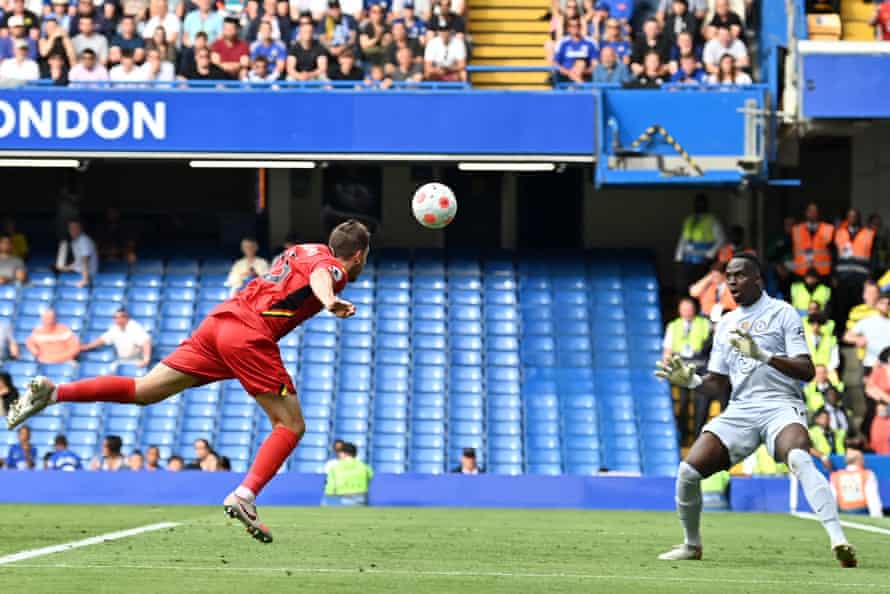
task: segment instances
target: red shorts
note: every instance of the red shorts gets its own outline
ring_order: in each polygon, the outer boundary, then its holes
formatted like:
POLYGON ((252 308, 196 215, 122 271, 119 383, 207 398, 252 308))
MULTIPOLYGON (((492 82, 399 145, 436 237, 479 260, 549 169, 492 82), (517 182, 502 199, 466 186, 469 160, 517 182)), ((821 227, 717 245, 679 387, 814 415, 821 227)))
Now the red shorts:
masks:
POLYGON ((190 338, 186 339, 176 350, 162 361, 168 367, 197 378, 200 385, 226 379, 237 378, 246 391, 253 396, 264 394, 296 394, 290 375, 284 368, 277 343, 271 338, 248 326, 232 314, 220 313, 206 318, 190 338))

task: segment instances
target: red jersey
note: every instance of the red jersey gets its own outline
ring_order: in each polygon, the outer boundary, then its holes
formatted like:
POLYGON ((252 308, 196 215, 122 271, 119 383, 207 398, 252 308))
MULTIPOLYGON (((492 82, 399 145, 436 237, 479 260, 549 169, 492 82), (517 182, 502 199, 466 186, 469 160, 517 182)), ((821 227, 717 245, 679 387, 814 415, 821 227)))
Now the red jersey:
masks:
POLYGON ((347 273, 341 262, 335 258, 329 248, 322 244, 302 244, 289 249, 276 258, 266 275, 256 278, 235 296, 213 310, 211 316, 221 313, 232 313, 252 328, 279 340, 304 321, 321 311, 322 305, 310 288, 310 276, 318 267, 326 267, 332 275, 334 292, 339 293, 347 284, 347 273))
POLYGON ((886 41, 890 41, 890 4, 884 2, 878 8, 878 13, 876 18, 876 22, 879 27, 882 40, 886 41))

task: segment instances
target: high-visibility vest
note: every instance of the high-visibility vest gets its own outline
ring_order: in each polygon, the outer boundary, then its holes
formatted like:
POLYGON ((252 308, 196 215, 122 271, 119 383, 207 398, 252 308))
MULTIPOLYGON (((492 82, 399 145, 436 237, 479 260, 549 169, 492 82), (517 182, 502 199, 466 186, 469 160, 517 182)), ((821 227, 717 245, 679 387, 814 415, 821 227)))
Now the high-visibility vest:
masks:
POLYGON ((831 297, 831 289, 823 284, 819 284, 811 293, 807 288, 805 282, 794 282, 791 287, 791 303, 798 311, 802 315, 806 314, 810 301, 816 301, 820 306, 823 310, 831 297))
MULTIPOLYGON (((712 309, 717 302, 717 293, 718 285, 712 283, 699 297, 700 307, 703 314, 707 316, 710 315, 712 309)), ((728 286, 724 285, 723 291, 720 298, 720 302, 724 313, 735 309, 737 305, 729 290, 728 286)))
MULTIPOLYGON (((823 407, 825 403, 823 394, 819 389, 817 384, 814 380, 804 385, 803 391, 805 398, 807 408, 810 413, 813 413, 823 407)), ((843 382, 837 382, 832 384, 835 389, 840 393, 843 392, 845 387, 843 382)))
POLYGON ((819 275, 826 276, 831 273, 831 257, 830 248, 834 233, 834 226, 821 221, 818 226, 815 234, 811 235, 807 223, 800 223, 794 226, 792 230, 793 253, 794 259, 793 272, 799 276, 804 276, 809 269, 814 268, 819 275))
POLYGON ((834 335, 826 333, 823 328, 820 332, 820 339, 817 347, 816 340, 810 325, 804 327, 805 339, 814 365, 822 365, 828 367, 831 360, 831 355, 833 350, 837 345, 837 340, 834 335))
POLYGON ((767 447, 761 444, 755 452, 755 459, 756 463, 754 473, 756 475, 769 475, 788 474, 788 467, 782 463, 777 463, 773 457, 769 455, 767 447))
POLYGON ((681 237, 685 242, 685 248, 682 261, 693 264, 703 263, 707 258, 709 253, 714 247, 716 239, 713 230, 716 219, 710 214, 688 216, 683 225, 681 237))
POLYGON ((367 493, 369 483, 373 475, 371 468, 359 460, 347 457, 339 460, 331 466, 328 472, 324 495, 336 496, 341 495, 354 495, 367 493))
POLYGON ((831 455, 832 453, 841 454, 845 454, 845 431, 841 429, 834 430, 834 446, 829 442, 825 432, 821 426, 815 425, 809 429, 809 434, 814 448, 824 455, 831 455))
POLYGON ((831 473, 830 480, 836 494, 838 508, 842 511, 854 511, 867 508, 868 504, 866 493, 866 484, 873 471, 858 468, 854 470, 847 469, 839 470, 831 473))
POLYGON ((701 316, 695 316, 691 322, 689 332, 686 334, 686 321, 682 318, 678 318, 672 321, 668 327, 671 337, 671 349, 673 353, 680 356, 685 359, 693 359, 701 355, 705 343, 710 333, 710 322, 701 316))
MULTIPOLYGON (((830 319, 824 322, 821 328, 821 332, 824 334, 834 334, 835 328, 835 321, 830 319)), ((802 324, 805 329, 809 326, 809 315, 804 315, 801 319, 802 324)))
POLYGON ((874 230, 867 227, 860 227, 854 237, 850 236, 848 225, 845 221, 837 230, 835 236, 835 243, 838 254, 836 270, 840 272, 851 272, 869 275, 875 234, 874 230))
MULTIPOLYGON (((726 263, 734 257, 735 253, 735 249, 731 243, 727 243, 718 250, 717 257, 717 262, 726 263)), ((756 256, 756 251, 752 248, 748 247, 741 251, 756 256)))

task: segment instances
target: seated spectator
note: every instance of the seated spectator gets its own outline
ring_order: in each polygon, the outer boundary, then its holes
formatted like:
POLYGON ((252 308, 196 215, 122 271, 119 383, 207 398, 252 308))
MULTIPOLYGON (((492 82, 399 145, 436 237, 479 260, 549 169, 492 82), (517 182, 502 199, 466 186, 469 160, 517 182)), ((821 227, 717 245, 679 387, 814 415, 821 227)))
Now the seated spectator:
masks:
POLYGON ((70 39, 71 23, 72 17, 69 11, 71 4, 68 0, 51 0, 50 5, 49 14, 44 14, 44 29, 43 33, 45 37, 47 32, 45 27, 47 18, 52 18, 64 32, 66 37, 70 39))
POLYGON ((866 513, 873 518, 883 518, 883 506, 878 487, 878 482, 874 472, 866 469, 862 452, 856 449, 849 449, 846 454, 846 467, 832 472, 830 476, 830 487, 840 512, 862 514, 866 513))
POLYGON ((4 15, 0 15, 0 29, 13 28, 15 22, 21 21, 23 29, 25 29, 28 35, 32 35, 31 31, 39 30, 39 19, 37 15, 26 7, 25 0, 12 0, 3 7, 7 9, 4 15))
POLYGON ((424 55, 425 80, 453 82, 466 81, 467 77, 466 72, 466 46, 463 40, 457 37, 456 33, 448 25, 435 29, 435 37, 428 41, 424 55))
POLYGON ((195 0, 194 4, 196 8, 188 13, 183 20, 181 41, 183 46, 190 47, 194 44, 194 40, 199 32, 205 32, 209 43, 215 42, 221 36, 223 25, 223 17, 221 12, 214 11, 212 5, 211 0, 195 0))
POLYGON ((871 425, 870 432, 869 447, 875 453, 881 455, 890 455, 890 408, 886 402, 881 402, 876 405, 876 413, 871 425))
POLYGON ((54 451, 50 453, 46 468, 49 470, 68 471, 80 470, 82 466, 81 460, 74 452, 69 449, 67 438, 64 435, 60 434, 54 438, 54 451))
POLYGON ((67 225, 69 239, 62 240, 58 246, 55 267, 56 273, 69 272, 75 272, 81 274, 81 280, 77 283, 77 287, 88 287, 98 271, 98 256, 94 241, 83 232, 81 223, 77 220, 70 220, 67 225))
MULTIPOLYGON (((176 46, 168 42, 166 33, 163 27, 159 26, 155 28, 153 37, 148 39, 146 43, 146 52, 152 50, 156 50, 159 54, 162 60, 170 62, 174 65, 178 63, 179 59, 176 46)), ((206 41, 206 35, 202 38, 206 41)), ((191 52, 191 48, 188 48, 191 52)))
POLYGON ((241 79, 249 83, 271 83, 280 79, 279 73, 275 69, 270 69, 270 65, 267 59, 263 56, 259 56, 250 63, 250 68, 241 79))
POLYGON ((154 471, 161 470, 160 461, 160 451, 157 445, 150 445, 146 451, 144 471, 154 471))
POLYGON ((105 345, 114 345, 118 362, 123 363, 131 363, 143 368, 148 366, 151 360, 152 348, 151 338, 139 322, 130 318, 126 309, 121 308, 115 312, 112 325, 100 337, 89 343, 80 347, 80 352, 86 352, 105 345))
POLYGON ((729 0, 715 0, 714 11, 714 15, 703 32, 705 38, 709 40, 717 36, 719 29, 723 28, 728 29, 733 39, 740 39, 744 37, 743 23, 739 15, 729 9, 729 0))
MULTIPOLYGON (((65 27, 62 26, 55 15, 51 14, 43 19, 45 33, 38 41, 38 50, 41 61, 40 65, 43 66, 53 54, 62 57, 66 69, 70 69, 76 62, 76 53, 73 45, 65 27)), ((42 78, 48 78, 43 75, 42 78)))
MULTIPOLYGON (((455 33, 453 34, 463 42, 465 38, 466 28, 466 23, 463 15, 463 7, 459 10, 452 9, 452 0, 439 0, 435 17, 428 25, 431 30, 434 21, 437 28, 441 28, 445 24, 455 33)), ((576 5, 575 15, 580 16, 577 10, 577 2, 576 5)), ((569 0, 569 2, 576 2, 576 0, 569 0)))
POLYGON ((37 451, 30 441, 31 433, 30 429, 27 425, 23 425, 17 430, 18 443, 11 445, 6 458, 5 465, 7 469, 28 470, 34 469, 37 461, 37 451))
POLYGON ((837 370, 840 364, 839 350, 836 337, 825 329, 826 318, 823 313, 819 312, 809 316, 804 329, 805 338, 814 365, 820 365, 827 368, 829 376, 833 382, 838 382, 837 370))
POLYGON ((395 22, 392 26, 392 40, 385 50, 385 72, 388 73, 394 70, 397 63, 397 54, 400 48, 408 48, 411 52, 414 59, 421 64, 424 51, 418 41, 407 37, 407 30, 402 22, 395 22))
POLYGON ((708 274, 688 288, 690 296, 699 300, 699 310, 713 321, 719 320, 723 313, 736 309, 736 304, 726 284, 725 265, 715 261, 708 274))
POLYGON ((79 84, 82 86, 88 86, 88 83, 108 81, 108 73, 104 66, 97 60, 95 52, 88 48, 79 54, 79 62, 70 71, 68 76, 70 83, 79 84))
POLYGON ((680 58, 680 67, 673 75, 670 80, 672 83, 676 83, 694 85, 701 84, 707 80, 707 74, 704 69, 700 67, 694 55, 686 55, 680 58))
POLYGON ((27 348, 38 361, 45 364, 62 363, 72 361, 80 351, 80 342, 78 336, 67 326, 57 322, 55 310, 48 308, 41 313, 41 323, 32 332, 26 342, 27 348))
POLYGON ((698 35, 699 21, 689 9, 687 0, 673 0, 672 10, 665 20, 664 25, 664 34, 666 43, 672 46, 676 45, 678 36, 683 33, 687 33, 695 37, 698 35))
POLYGON ((2 233, 11 238, 12 244, 12 255, 24 259, 27 257, 29 249, 27 239, 25 235, 17 230, 15 218, 9 217, 5 217, 2 221, 2 233))
POLYGON ((631 77, 630 72, 623 62, 619 61, 617 54, 612 46, 603 46, 600 52, 600 59, 592 74, 592 82, 597 83, 615 83, 622 84, 629 81, 631 77))
POLYGON ((415 40, 422 45, 425 43, 426 37, 427 25, 424 20, 417 17, 415 13, 415 6, 413 0, 405 0, 402 4, 402 9, 401 16, 393 21, 393 25, 397 22, 401 23, 405 26, 407 35, 409 39, 415 40))
POLYGON ((367 21, 361 25, 360 29, 359 40, 360 46, 366 62, 370 64, 383 64, 385 59, 385 48, 389 44, 391 37, 389 29, 385 21, 384 7, 379 4, 372 4, 369 10, 369 17, 367 21))
POLYGON ((723 56, 728 54, 735 58, 735 64, 737 68, 745 69, 749 67, 750 63, 748 53, 744 43, 740 40, 732 37, 728 28, 720 28, 717 31, 717 35, 705 44, 702 54, 702 58, 705 68, 712 74, 719 74, 720 68, 720 62, 723 56))
POLYGON ((196 34, 193 47, 183 47, 178 59, 177 72, 179 78, 185 78, 184 72, 189 71, 194 69, 196 62, 196 53, 202 49, 209 49, 207 34, 202 31, 196 34))
POLYGON ((680 60, 685 56, 691 56, 696 64, 696 67, 701 67, 701 51, 694 43, 692 34, 688 32, 683 32, 678 35, 675 43, 671 48, 670 53, 670 61, 668 65, 670 72, 674 73, 678 71, 680 67, 680 60))
POLYGON ((828 392, 833 392, 836 397, 834 400, 839 402, 839 394, 843 391, 844 385, 837 380, 833 380, 829 375, 829 369, 824 365, 818 363, 815 367, 815 374, 812 380, 804 386, 804 395, 808 411, 812 416, 817 411, 824 408, 825 404, 828 400, 826 396, 828 392))
POLYGON ((229 16, 224 21, 221 37, 211 45, 211 58, 214 64, 223 69, 230 78, 240 79, 243 72, 247 71, 249 64, 249 56, 250 50, 246 42, 238 38, 238 20, 229 16))
POLYGON ((121 53, 119 63, 111 68, 109 72, 109 80, 113 82, 130 83, 146 81, 146 74, 144 69, 136 64, 132 50, 124 49, 121 53))
POLYGON ((230 289, 231 295, 235 294, 246 284, 255 277, 265 275, 268 271, 269 266, 267 261, 257 255, 258 251, 258 242, 253 238, 247 237, 242 239, 240 247, 243 257, 234 262, 227 278, 226 284, 230 289))
POLYGON ((451 471, 454 473, 474 475, 482 474, 484 471, 477 463, 477 456, 475 448, 464 448, 462 452, 460 464, 451 471))
MULTIPOLYGON (((708 11, 708 0, 689 0, 687 10, 693 14, 700 24, 704 20, 708 11)), ((670 13, 674 6, 673 0, 659 0, 656 12, 656 18, 659 23, 665 23, 670 13)))
POLYGON ((97 3, 94 4, 93 0, 77 0, 77 3, 74 14, 71 18, 68 33, 72 38, 80 32, 79 22, 81 18, 88 18, 92 19, 95 30, 101 30, 105 27, 104 18, 99 9, 103 4, 97 3))
MULTIPOLYGON (((114 207, 110 207, 105 210, 103 219, 98 229, 96 240, 101 261, 124 262, 131 264, 135 263, 137 259, 136 248, 136 238, 137 234, 131 226, 122 221, 120 210, 114 207)), ((150 69, 143 68, 147 73, 150 69)), ((162 63, 158 60, 159 68, 162 63)))
POLYGON ((350 15, 343 13, 339 0, 328 0, 327 14, 318 21, 316 28, 316 34, 320 43, 326 48, 333 58, 339 58, 343 50, 355 46, 358 34, 358 26, 354 18, 350 15))
POLYGON ((39 58, 39 47, 37 42, 29 31, 35 30, 26 26, 26 21, 20 16, 14 15, 9 17, 9 24, 8 35, 5 37, 0 37, 0 58, 15 58, 18 54, 17 42, 24 41, 27 45, 26 57, 35 61, 39 58))
POLYGON ((120 471, 128 469, 125 457, 121 454, 122 446, 122 441, 120 437, 116 435, 109 435, 103 440, 102 449, 102 455, 93 459, 90 464, 90 470, 113 471, 120 471))
POLYGON ((834 320, 828 318, 818 302, 814 301, 811 301, 808 307, 806 315, 802 316, 801 320, 805 328, 809 323, 810 317, 817 315, 823 317, 823 322, 821 328, 822 334, 835 334, 835 328, 836 326, 834 320))
POLYGON ((147 40, 155 39, 156 29, 161 29, 163 35, 163 39, 170 47, 176 47, 179 42, 181 27, 180 21, 176 14, 168 10, 168 0, 151 0, 149 6, 149 18, 144 24, 142 31, 143 38, 147 40))
POLYGON ((98 62, 104 66, 108 61, 108 55, 109 49, 106 37, 100 33, 96 31, 94 22, 92 17, 86 16, 81 16, 78 21, 79 33, 72 40, 73 47, 77 55, 81 55, 86 49, 92 50, 98 62))
POLYGON ((127 458, 127 469, 131 471, 141 471, 145 469, 145 462, 144 457, 141 451, 137 449, 138 450, 133 450, 127 458))
POLYGON ((581 26, 579 17, 572 17, 567 24, 568 35, 559 41, 556 47, 553 58, 553 66, 558 69, 555 79, 557 83, 563 83, 572 82, 580 84, 590 79, 597 51, 596 47, 593 42, 581 36, 581 26))
POLYGON ((211 58, 211 51, 207 48, 195 49, 195 59, 193 64, 186 66, 179 78, 190 80, 223 81, 230 79, 229 75, 217 65, 212 63, 211 58))
MULTIPOLYGON (((5 417, 13 403, 18 399, 19 394, 9 373, 4 371, 0 371, 0 417, 5 417)), ((17 345, 13 340, 12 344, 16 344, 16 350, 18 349, 17 345)))
POLYGON ((353 444, 348 442, 343 444, 336 463, 328 469, 322 505, 367 505, 369 484, 373 476, 373 471, 369 466, 357 459, 357 447, 353 444))
POLYGON ((121 16, 120 5, 114 1, 104 2, 101 4, 102 10, 102 19, 98 21, 94 21, 94 26, 97 33, 103 36, 109 41, 115 33, 117 26, 121 16))
POLYGON ((846 450, 845 445, 845 432, 841 430, 833 430, 830 425, 830 419, 827 411, 823 408, 814 412, 812 424, 809 429, 811 443, 810 454, 820 459, 827 470, 832 470, 830 456, 836 454, 844 454, 846 450))
POLYGON ((141 67, 146 81, 169 82, 175 80, 175 68, 172 62, 162 59, 162 53, 156 48, 149 48, 146 52, 146 61, 141 67))
POLYGON ((0 81, 21 82, 38 80, 40 77, 39 69, 37 63, 29 57, 29 46, 27 41, 22 39, 14 41, 15 53, 14 57, 5 59, 0 64, 0 81))
POLYGON ((408 47, 403 47, 398 50, 396 57, 397 61, 395 66, 388 75, 393 82, 414 83, 418 83, 422 81, 424 72, 423 65, 416 61, 412 52, 408 47))
POLYGON ((219 470, 219 459, 218 455, 206 439, 197 439, 193 444, 195 455, 195 459, 185 467, 188 470, 199 470, 203 471, 214 472, 219 470))
MULTIPOLYGON (((550 28, 550 37, 545 44, 545 50, 547 62, 552 62, 557 44, 568 34, 568 24, 570 20, 581 17, 578 5, 577 0, 567 0, 564 7, 561 11, 557 9, 553 10, 550 28)), ((428 38, 432 33, 433 29, 438 26, 439 18, 437 17, 428 23, 429 27, 428 38)))
POLYGON ((13 284, 21 285, 27 281, 27 272, 24 261, 12 253, 12 241, 10 237, 5 235, 0 235, 0 285, 13 284))
POLYGON ((41 79, 52 81, 53 86, 67 86, 69 83, 69 69, 65 64, 65 60, 63 56, 57 53, 49 54, 47 59, 39 66, 41 79))
POLYGON ((631 48, 631 44, 622 35, 622 30, 621 25, 617 19, 609 19, 606 23, 604 36, 600 39, 599 44, 600 48, 611 47, 614 51, 619 61, 625 65, 630 64, 631 48))
POLYGON ((669 80, 664 73, 665 69, 657 52, 653 51, 646 55, 643 65, 643 70, 639 72, 635 79, 632 79, 628 86, 633 88, 652 89, 656 89, 669 80))
POLYGON ((178 472, 184 470, 184 461, 182 457, 178 455, 173 455, 168 458, 166 470, 172 472, 178 472))
POLYGON ((364 78, 364 74, 361 69, 356 66, 352 50, 347 48, 340 56, 339 61, 332 61, 328 74, 328 78, 332 81, 362 81, 364 78))
POLYGON ((752 84, 752 80, 748 74, 737 69, 736 60, 731 54, 725 54, 720 59, 717 73, 711 74, 708 80, 711 84, 726 85, 747 85, 752 84))
POLYGON ((368 76, 365 78, 364 83, 365 88, 384 90, 390 88, 392 85, 392 80, 386 77, 386 76, 383 66, 375 64, 370 67, 368 76))
POLYGON ((296 37, 298 25, 298 19, 294 18, 291 13, 291 7, 288 0, 277 0, 273 20, 273 37, 283 42, 287 45, 291 44, 296 37), (278 30, 278 36, 274 33, 278 30))
POLYGON ((871 372, 871 368, 877 364, 879 355, 890 345, 890 300, 890 293, 881 293, 876 303, 877 315, 862 319, 851 329, 845 333, 844 341, 855 345, 864 351, 863 365, 867 376, 871 372))
POLYGON ((288 56, 286 65, 287 79, 301 81, 325 79, 328 68, 328 57, 322 45, 313 38, 313 26, 310 20, 302 20, 298 30, 298 39, 291 49, 288 56))
POLYGON ((276 79, 283 75, 285 70, 286 59, 288 54, 285 44, 272 38, 272 30, 270 22, 264 21, 259 24, 257 38, 250 48, 250 57, 255 63, 258 58, 263 58, 266 63, 267 78, 275 74, 276 79))
POLYGON ((817 272, 813 269, 808 269, 802 280, 792 283, 790 291, 790 302, 800 315, 805 315, 808 311, 809 304, 813 301, 817 302, 823 312, 827 312, 829 308, 832 292, 831 288, 822 282, 817 272))
POLYGON ((335 439, 332 446, 333 457, 327 460, 324 466, 323 471, 326 475, 333 466, 340 458, 340 454, 342 451, 345 442, 341 439, 335 439))
MULTIPOLYGON (((664 37, 659 31, 659 27, 656 19, 648 19, 643 26, 643 34, 637 36, 632 47, 631 58, 631 70, 633 74, 639 77, 645 70, 645 63, 647 56, 654 52, 659 57, 659 70, 657 74, 661 76, 663 65, 668 62, 670 46, 665 41, 664 37)), ((650 73, 647 78, 652 79, 655 73, 650 73)))
POLYGON ((134 61, 140 64, 145 60, 145 41, 143 37, 137 34, 135 18, 131 15, 124 15, 121 20, 118 28, 120 32, 113 36, 109 48, 109 56, 110 62, 115 63, 121 61, 123 53, 129 51, 134 61))

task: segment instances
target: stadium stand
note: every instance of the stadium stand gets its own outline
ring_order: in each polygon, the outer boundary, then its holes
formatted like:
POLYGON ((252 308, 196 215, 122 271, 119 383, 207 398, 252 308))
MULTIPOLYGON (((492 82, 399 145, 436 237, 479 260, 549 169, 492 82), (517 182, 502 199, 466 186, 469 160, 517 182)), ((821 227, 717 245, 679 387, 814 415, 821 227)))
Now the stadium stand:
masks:
MULTIPOLYGON (((677 439, 668 387, 651 376, 651 362, 659 357, 662 326, 653 264, 646 258, 525 258, 460 256, 445 259, 394 252, 380 256, 343 294, 358 305, 357 317, 341 322, 321 314, 280 342, 282 357, 297 383, 309 429, 288 466, 293 471, 321 473, 333 438, 352 441, 377 472, 441 473, 458 464, 463 447, 476 447, 482 465, 495 474, 593 474, 603 470, 671 476, 678 461, 677 439)), ((193 440, 207 437, 240 472, 272 427, 235 380, 194 388, 148 409, 98 404, 52 407, 32 421, 33 442, 43 454, 57 432, 67 432, 72 449, 86 461, 94 456, 104 434, 121 435, 126 451, 158 444, 165 459, 172 453, 188 454, 193 440)), ((154 336, 158 360, 174 348, 226 293, 217 263, 177 260, 168 262, 141 261, 130 274, 101 272, 85 306, 86 291, 72 289, 35 269, 38 284, 9 295, 8 317, 15 327, 30 327, 32 308, 51 305, 79 321, 86 341, 110 323, 101 304, 126 305, 154 336)), ((141 376, 145 369, 115 364, 109 348, 85 354, 79 363, 42 366, 26 359, 5 365, 21 388, 34 373, 44 373, 56 381, 109 373, 141 376)), ((15 442, 15 432, 0 431, 0 448, 15 442)))

